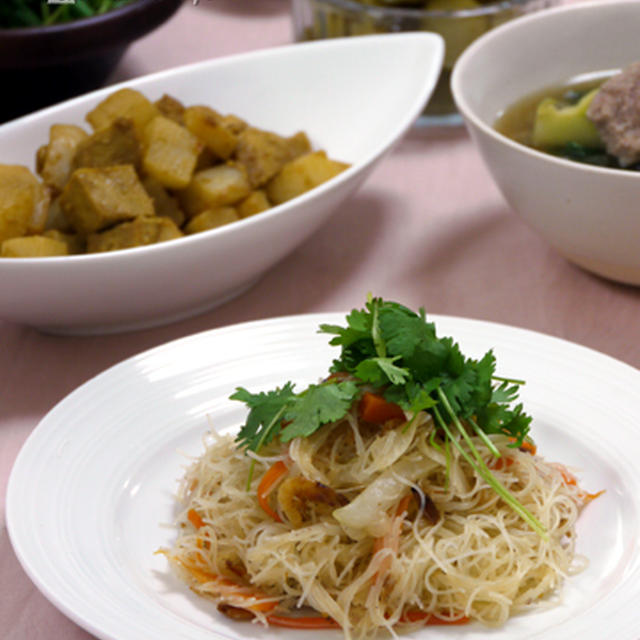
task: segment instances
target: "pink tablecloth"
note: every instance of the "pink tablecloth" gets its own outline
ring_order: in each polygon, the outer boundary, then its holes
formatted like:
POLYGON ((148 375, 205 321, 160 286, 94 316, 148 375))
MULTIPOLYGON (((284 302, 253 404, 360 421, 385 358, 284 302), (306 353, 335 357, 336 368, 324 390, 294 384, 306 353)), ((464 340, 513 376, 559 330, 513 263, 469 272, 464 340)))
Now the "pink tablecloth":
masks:
MULTIPOLYGON (((0 321, 0 504, 2 511, 0 542, 0 633, 5 640, 85 640, 92 637, 56 610, 36 589, 20 567, 9 542, 4 516, 6 487, 11 467, 23 442, 45 413, 59 400, 90 377, 126 357, 169 340, 203 330, 246 320, 309 312, 345 310, 362 304, 368 291, 417 307, 423 304, 428 312, 492 320, 533 329, 581 343, 640 368, 640 289, 618 285, 590 275, 566 262, 509 210, 463 129, 412 131, 353 198, 313 238, 268 273, 252 290, 221 308, 170 326, 131 334, 85 338, 54 337, 0 321)), ((117 81, 184 63, 291 42, 288 0, 201 0, 197 7, 188 1, 168 24, 132 47, 111 79, 117 81)))

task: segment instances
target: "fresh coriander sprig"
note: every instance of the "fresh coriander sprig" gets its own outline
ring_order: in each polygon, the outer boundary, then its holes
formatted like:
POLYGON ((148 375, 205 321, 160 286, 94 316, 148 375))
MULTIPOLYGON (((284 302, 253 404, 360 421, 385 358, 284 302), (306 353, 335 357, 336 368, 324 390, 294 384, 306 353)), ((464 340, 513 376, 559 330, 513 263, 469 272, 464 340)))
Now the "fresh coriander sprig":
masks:
POLYGON ((379 389, 386 399, 414 415, 421 411, 429 411, 443 437, 448 457, 449 444, 455 447, 481 478, 499 495, 542 537, 546 537, 544 526, 497 480, 482 458, 469 433, 474 432, 496 458, 501 454, 488 436, 492 434, 505 434, 512 440, 511 446, 520 447, 529 433, 531 419, 516 401, 521 380, 495 376, 496 361, 493 352, 489 351, 479 360, 465 357, 451 337, 437 337, 434 324, 427 321, 423 308, 417 313, 397 303, 369 297, 364 309, 351 311, 346 318, 347 326, 321 325, 319 332, 334 335, 329 344, 340 347, 340 357, 333 361, 331 372, 349 374, 350 380, 336 374, 323 383, 310 386, 298 394, 291 383, 268 393, 252 394, 240 387, 231 398, 245 402, 250 408, 249 416, 237 439, 240 446, 255 452, 276 438, 283 442, 299 437, 308 437, 324 425, 343 418, 360 395, 362 384, 379 389))
MULTIPOLYGON (((329 382, 311 385, 301 393, 295 394, 293 383, 287 382, 283 387, 264 393, 253 394, 241 387, 237 388, 231 399, 242 401, 251 409, 245 424, 240 431, 236 439, 243 448, 256 452, 277 437, 281 442, 287 442, 297 437, 307 437, 316 431, 323 425, 340 419, 346 414, 353 403, 359 391, 358 385, 354 381, 329 382)), ((250 485, 253 473, 254 463, 251 463, 248 484, 250 485)))

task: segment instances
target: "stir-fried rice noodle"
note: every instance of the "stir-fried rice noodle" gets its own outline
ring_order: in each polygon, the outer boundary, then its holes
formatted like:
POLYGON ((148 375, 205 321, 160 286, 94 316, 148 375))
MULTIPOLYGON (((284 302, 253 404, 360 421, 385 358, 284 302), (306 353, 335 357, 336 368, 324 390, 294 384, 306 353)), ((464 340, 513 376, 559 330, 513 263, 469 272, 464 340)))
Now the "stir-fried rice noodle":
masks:
POLYGON ((274 443, 262 449, 260 456, 238 449, 232 437, 210 434, 205 453, 188 468, 180 489, 184 509, 178 520, 179 536, 172 549, 164 551, 177 572, 198 593, 246 610, 249 604, 255 620, 266 622, 270 614, 295 615, 309 608, 338 622, 347 638, 371 637, 383 628, 394 634, 425 622, 419 615, 423 611, 444 620, 470 619, 491 626, 501 626, 509 616, 530 608, 553 604, 562 579, 582 569, 586 561, 574 554, 575 522, 587 497, 561 466, 548 463, 539 456, 510 447, 506 436, 490 436, 503 457, 496 459, 480 439, 472 440, 494 475, 547 529, 548 541, 539 535, 480 478, 455 448, 436 435, 429 414, 419 414, 407 424, 397 420, 381 425, 359 424, 354 411, 339 422, 325 426, 310 437, 294 439, 289 445, 274 443), (258 503, 257 490, 263 474, 279 459, 289 468, 268 499, 280 522, 267 513, 258 503), (340 502, 319 499, 307 490, 312 485, 340 502), (250 490, 246 490, 253 460, 254 467, 250 490), (278 491, 288 479, 287 491, 278 491), (404 498, 405 510, 397 509, 404 498), (200 520, 193 522, 194 510, 200 520))

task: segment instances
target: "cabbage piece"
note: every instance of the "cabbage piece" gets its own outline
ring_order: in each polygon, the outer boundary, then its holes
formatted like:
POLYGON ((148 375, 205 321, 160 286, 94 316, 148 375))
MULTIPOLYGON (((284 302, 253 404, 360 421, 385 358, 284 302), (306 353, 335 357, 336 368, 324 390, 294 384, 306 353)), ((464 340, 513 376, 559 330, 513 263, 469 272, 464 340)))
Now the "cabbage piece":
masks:
POLYGON ((390 472, 386 472, 374 481, 365 489, 349 504, 334 511, 333 516, 342 526, 346 533, 353 539, 358 540, 367 536, 380 537, 388 531, 391 521, 387 511, 398 502, 407 488, 406 484, 390 472))
POLYGON ((369 447, 368 456, 369 461, 366 465, 366 471, 370 474, 382 471, 396 462, 407 450, 413 441, 417 426, 422 425, 425 421, 424 416, 428 414, 421 413, 410 420, 408 424, 401 425, 377 437, 369 447))
POLYGON ((430 468, 435 468, 439 465, 434 461, 423 458, 417 459, 413 457, 399 461, 374 480, 353 500, 348 504, 333 511, 333 516, 341 525, 349 537, 357 541, 367 536, 378 537, 386 534, 390 527, 392 520, 389 513, 398 503, 408 490, 408 484, 413 482, 430 468))

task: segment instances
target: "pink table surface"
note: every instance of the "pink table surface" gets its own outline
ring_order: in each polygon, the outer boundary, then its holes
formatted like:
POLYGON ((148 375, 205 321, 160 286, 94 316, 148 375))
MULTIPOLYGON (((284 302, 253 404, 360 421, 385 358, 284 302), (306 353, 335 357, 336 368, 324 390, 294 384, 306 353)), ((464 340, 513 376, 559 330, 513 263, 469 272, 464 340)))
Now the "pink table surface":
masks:
MULTIPOLYGON (((640 368, 640 289, 604 281, 573 266, 560 257, 510 210, 495 186, 464 129, 412 131, 362 187, 314 237, 272 269, 245 295, 209 313, 168 326, 129 334, 84 338, 47 336, 29 328, 0 321, 0 507, 3 513, 0 534, 0 634, 5 640, 46 639, 87 640, 91 636, 56 610, 37 590, 21 568, 12 549, 5 524, 5 493, 11 467, 22 444, 48 410, 77 386, 114 363, 149 348, 192 333, 242 321, 293 314, 345 310, 362 305, 368 291, 416 307, 424 305, 428 312, 496 321, 540 331, 585 345, 640 368)), ((292 42, 288 0, 201 0, 197 7, 187 1, 170 22, 131 47, 112 77, 113 82, 186 63, 292 42)))

